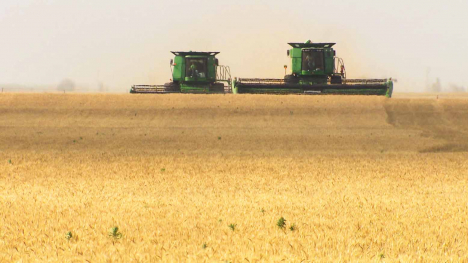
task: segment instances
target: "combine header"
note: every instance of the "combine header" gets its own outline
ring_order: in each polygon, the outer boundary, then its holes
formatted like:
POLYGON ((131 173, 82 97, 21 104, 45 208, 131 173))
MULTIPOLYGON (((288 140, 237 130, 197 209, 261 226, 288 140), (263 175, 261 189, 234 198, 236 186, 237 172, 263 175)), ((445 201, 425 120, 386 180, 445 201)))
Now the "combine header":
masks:
POLYGON ((292 74, 285 75, 284 79, 273 79, 237 78, 232 81, 232 93, 269 93, 288 94, 292 93, 305 94, 346 94, 369 95, 380 95, 391 97, 393 90, 393 81, 390 79, 346 79, 346 72, 344 64, 341 58, 336 57, 336 51, 332 48, 336 43, 312 43, 310 40, 305 43, 288 43, 292 48, 286 52, 291 59, 292 63, 292 74))
POLYGON ((221 82, 226 82, 228 91, 230 90, 231 82, 230 67, 218 65, 218 60, 215 56, 220 52, 181 52, 171 51, 171 53, 175 55, 175 58, 170 60, 170 65, 172 73, 172 81, 163 85, 135 85, 131 87, 130 93, 225 93, 225 85, 221 82))

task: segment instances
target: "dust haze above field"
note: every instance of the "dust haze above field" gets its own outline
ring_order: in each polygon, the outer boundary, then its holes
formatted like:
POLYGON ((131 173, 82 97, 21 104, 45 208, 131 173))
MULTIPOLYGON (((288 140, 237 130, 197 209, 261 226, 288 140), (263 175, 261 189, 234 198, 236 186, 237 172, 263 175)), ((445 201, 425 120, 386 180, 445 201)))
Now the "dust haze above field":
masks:
POLYGON ((468 84, 466 73, 468 52, 463 44, 468 41, 465 26, 468 22, 465 12, 468 8, 467 1, 400 1, 385 2, 367 1, 328 1, 324 2, 296 1, 293 5, 286 1, 240 1, 229 3, 211 0, 203 1, 156 1, 144 0, 136 2, 106 0, 97 2, 48 0, 44 1, 20 0, 5 0, 0 2, 0 32, 4 38, 0 45, 0 86, 16 91, 45 90, 56 89, 65 79, 75 83, 75 91, 127 92, 132 84, 163 84, 171 78, 169 64, 171 50, 221 51, 219 57, 221 64, 230 66, 233 75, 237 77, 258 77, 281 78, 284 73, 283 65, 290 63, 286 55, 287 42, 301 42, 309 39, 315 42, 336 42, 337 55, 345 60, 349 78, 393 78, 398 80, 394 90, 398 92, 439 92, 466 91, 468 84))

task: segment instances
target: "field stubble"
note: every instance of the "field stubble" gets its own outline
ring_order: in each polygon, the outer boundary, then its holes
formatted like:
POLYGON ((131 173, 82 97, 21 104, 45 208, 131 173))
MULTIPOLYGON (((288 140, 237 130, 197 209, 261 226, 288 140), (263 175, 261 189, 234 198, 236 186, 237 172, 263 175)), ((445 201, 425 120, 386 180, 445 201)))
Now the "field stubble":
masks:
POLYGON ((142 95, 1 94, 0 102, 0 261, 21 260, 88 261, 175 261, 268 261, 272 260, 311 261, 385 260, 422 261, 468 260, 468 99, 389 99, 372 97, 316 96, 142 95), (108 231, 118 225, 122 238, 108 236, 108 231), (280 217, 287 219, 285 229, 277 226, 280 217))

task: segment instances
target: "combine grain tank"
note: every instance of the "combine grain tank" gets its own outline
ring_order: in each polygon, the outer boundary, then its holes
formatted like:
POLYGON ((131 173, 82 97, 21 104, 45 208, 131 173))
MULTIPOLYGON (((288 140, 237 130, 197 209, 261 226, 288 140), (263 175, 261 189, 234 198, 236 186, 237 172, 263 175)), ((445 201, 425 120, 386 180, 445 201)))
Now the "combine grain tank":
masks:
POLYGON ((172 70, 172 81, 163 85, 135 85, 131 87, 130 93, 225 93, 225 87, 224 83, 227 83, 226 87, 228 92, 230 91, 231 83, 230 68, 226 66, 218 65, 218 60, 215 56, 220 52, 186 52, 172 51, 170 52, 176 56, 170 62, 171 72, 172 70))
POLYGON ((341 58, 336 57, 336 51, 332 48, 336 43, 312 43, 310 40, 305 43, 288 43, 292 48, 287 51, 287 55, 291 58, 291 74, 285 75, 283 79, 236 78, 232 81, 232 93, 265 93, 288 94, 294 93, 301 94, 346 94, 369 95, 379 95, 391 97, 393 90, 393 81, 390 79, 347 79, 344 63, 341 58))

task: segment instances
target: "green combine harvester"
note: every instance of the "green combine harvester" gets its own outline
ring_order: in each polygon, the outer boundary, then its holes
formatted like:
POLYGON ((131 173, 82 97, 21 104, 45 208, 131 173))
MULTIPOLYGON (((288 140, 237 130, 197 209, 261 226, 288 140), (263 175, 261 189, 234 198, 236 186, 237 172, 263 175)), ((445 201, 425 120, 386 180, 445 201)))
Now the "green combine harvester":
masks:
MULTIPOLYGON (((379 95, 391 97, 393 90, 393 81, 390 79, 347 79, 345 67, 342 59, 335 56, 337 52, 332 48, 336 43, 312 43, 310 40, 304 43, 288 43, 292 48, 287 51, 287 55, 291 58, 292 70, 292 74, 288 75, 281 79, 235 78, 232 82, 232 93, 262 93, 285 94, 297 93, 298 94, 344 94, 367 95, 379 95)), ((285 64, 285 71, 287 67, 285 64)))
POLYGON ((172 81, 163 85, 135 85, 131 87, 130 93, 221 93, 230 92, 231 84, 231 77, 229 67, 220 65, 216 56, 220 52, 185 52, 171 51, 171 53, 175 55, 175 58, 170 60, 170 65, 172 73, 172 81), (224 82, 227 84, 225 88, 224 82))

